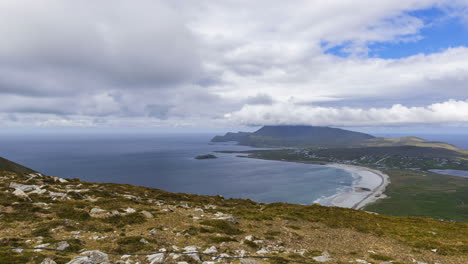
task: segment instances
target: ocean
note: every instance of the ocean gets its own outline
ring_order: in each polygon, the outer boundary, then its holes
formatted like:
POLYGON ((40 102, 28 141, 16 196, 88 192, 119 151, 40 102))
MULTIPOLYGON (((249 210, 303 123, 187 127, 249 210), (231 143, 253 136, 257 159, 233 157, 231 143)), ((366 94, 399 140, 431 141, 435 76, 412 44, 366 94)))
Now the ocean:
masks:
POLYGON ((348 172, 338 169, 315 165, 276 161, 259 160, 239 157, 235 154, 214 153, 219 159, 195 160, 194 156, 213 153, 218 150, 247 150, 253 148, 231 144, 210 144, 210 139, 215 135, 205 134, 148 135, 144 134, 86 134, 76 135, 68 134, 66 135, 1 135, 0 140, 0 156, 24 165, 47 175, 69 178, 79 178, 86 181, 101 182, 123 183, 156 188, 168 191, 208 195, 222 195, 227 198, 245 198, 260 202, 284 202, 300 204, 311 204, 320 198, 331 196, 352 185, 353 178, 348 172))
MULTIPOLYGON (((333 195, 351 186, 353 179, 348 172, 338 169, 315 165, 287 162, 261 160, 238 157, 234 154, 213 153, 222 150, 248 150, 253 148, 233 144, 219 143, 214 144, 209 142, 214 134, 173 134, 169 135, 131 134, 66 134, 62 135, 50 134, 34 135, 28 134, 20 135, 2 134, 0 138, 0 156, 24 165, 47 175, 69 178, 79 178, 86 181, 101 182, 123 183, 156 188, 168 191, 208 195, 222 195, 227 198, 245 198, 260 202, 284 202, 300 204, 310 204, 319 199, 333 195), (212 153, 219 159, 195 160, 194 156, 212 153)), ((414 135, 430 140, 447 142, 468 149, 468 136, 460 135, 414 135)), ((389 134, 380 136, 391 136, 395 137, 404 135, 389 134)))

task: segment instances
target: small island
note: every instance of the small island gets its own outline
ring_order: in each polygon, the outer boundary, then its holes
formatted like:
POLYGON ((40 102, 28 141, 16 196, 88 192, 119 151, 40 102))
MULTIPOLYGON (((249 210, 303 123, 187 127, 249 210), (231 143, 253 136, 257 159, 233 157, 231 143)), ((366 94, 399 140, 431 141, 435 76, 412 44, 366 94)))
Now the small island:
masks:
POLYGON ((195 159, 201 160, 204 159, 214 159, 218 158, 217 156, 210 154, 206 154, 204 155, 200 155, 195 157, 195 159))

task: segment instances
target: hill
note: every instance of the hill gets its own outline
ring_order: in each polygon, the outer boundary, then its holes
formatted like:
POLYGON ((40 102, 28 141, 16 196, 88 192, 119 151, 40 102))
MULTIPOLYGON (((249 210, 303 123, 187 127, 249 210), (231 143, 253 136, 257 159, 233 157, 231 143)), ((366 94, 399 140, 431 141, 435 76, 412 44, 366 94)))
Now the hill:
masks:
POLYGON ((319 147, 348 146, 359 144, 366 140, 373 139, 374 137, 368 134, 330 127, 302 126, 265 126, 252 133, 243 132, 233 133, 228 133, 224 136, 217 136, 212 139, 212 142, 217 142, 236 141, 240 143, 238 144, 259 147, 283 147, 314 146, 319 147))
POLYGON ((315 263, 325 261, 332 263, 382 263, 390 261, 394 263, 430 263, 463 264, 468 260, 468 224, 439 221, 421 217, 392 217, 343 208, 324 207, 319 205, 263 204, 241 199, 225 199, 220 196, 208 196, 172 193, 155 189, 122 184, 95 183, 47 176, 36 173, 32 174, 2 170, 0 174, 0 263, 87 263, 91 264, 118 263, 201 263, 205 261, 239 263, 315 263))
POLYGON ((0 157, 0 171, 6 171, 18 173, 34 173, 37 172, 33 170, 21 165, 6 159, 0 157))
POLYGON ((407 146, 411 146, 431 148, 437 148, 449 150, 457 152, 464 154, 468 154, 468 151, 464 149, 458 147, 444 142, 437 142, 427 141, 421 138, 408 136, 409 137, 393 138, 375 138, 367 140, 361 144, 364 146, 375 147, 384 147, 407 146))

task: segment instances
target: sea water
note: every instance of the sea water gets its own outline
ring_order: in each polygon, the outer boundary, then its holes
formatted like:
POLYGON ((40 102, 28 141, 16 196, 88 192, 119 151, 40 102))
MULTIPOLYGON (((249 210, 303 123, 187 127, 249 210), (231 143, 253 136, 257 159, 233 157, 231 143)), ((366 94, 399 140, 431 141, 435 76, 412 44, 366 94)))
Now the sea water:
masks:
POLYGON ((262 160, 238 157, 239 154, 213 153, 222 150, 248 150, 253 148, 231 144, 213 144, 209 142, 213 135, 207 134, 150 135, 145 134, 69 134, 65 135, 1 135, 0 140, 0 156, 24 165, 47 175, 69 178, 79 178, 85 181, 123 183, 156 188, 173 192, 213 195, 222 195, 227 198, 246 198, 261 202, 284 202, 302 204, 310 204, 317 199, 333 195, 351 186, 353 179, 349 173, 343 170, 323 166, 288 162, 262 160), (193 157, 205 154, 215 154, 217 159, 198 160, 193 157))

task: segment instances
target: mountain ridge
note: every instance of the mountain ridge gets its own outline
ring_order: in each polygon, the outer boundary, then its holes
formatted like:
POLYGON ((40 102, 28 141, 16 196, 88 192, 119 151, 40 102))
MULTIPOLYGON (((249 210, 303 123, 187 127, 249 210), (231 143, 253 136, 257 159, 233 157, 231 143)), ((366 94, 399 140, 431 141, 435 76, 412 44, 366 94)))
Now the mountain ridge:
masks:
POLYGON ((211 142, 225 142, 236 141, 240 145, 244 145, 256 147, 328 147, 332 148, 355 147, 389 147, 412 146, 428 148, 437 148, 451 150, 468 156, 468 150, 456 146, 445 142, 428 141, 422 138, 412 136, 408 136, 397 138, 392 138, 376 137, 372 135, 354 131, 337 128, 312 126, 295 126, 264 126, 254 132, 229 132, 222 136, 216 136, 212 138, 211 142))
POLYGON ((308 146, 336 146, 357 144, 368 139, 376 138, 373 136, 368 134, 336 128, 313 126, 302 126, 297 125, 293 126, 265 126, 254 132, 242 132, 234 133, 230 132, 223 136, 216 136, 210 141, 215 142, 237 141, 241 145, 245 145, 259 147, 285 147, 308 146))

